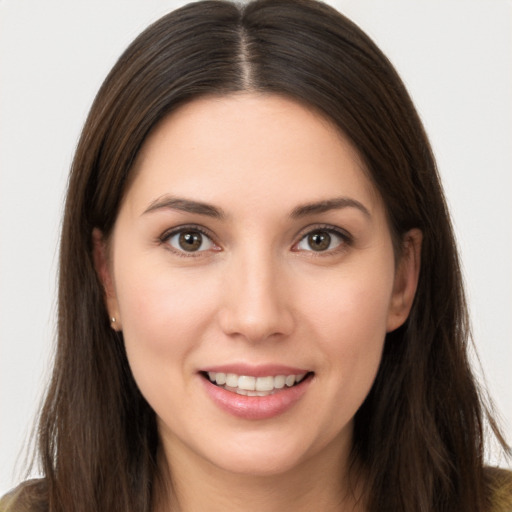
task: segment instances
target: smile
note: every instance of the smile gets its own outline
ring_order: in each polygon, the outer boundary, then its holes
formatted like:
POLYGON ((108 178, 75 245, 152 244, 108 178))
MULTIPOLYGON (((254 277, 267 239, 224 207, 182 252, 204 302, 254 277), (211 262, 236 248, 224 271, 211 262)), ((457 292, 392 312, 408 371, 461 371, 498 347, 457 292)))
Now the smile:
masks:
POLYGON ((233 373, 213 372, 207 372, 205 375, 211 383, 228 391, 246 396, 261 397, 271 395, 285 388, 289 388, 298 384, 306 377, 307 373, 258 377, 245 375, 238 375, 233 373))
POLYGON ((199 372, 207 396, 223 411, 233 416, 247 420, 263 420, 276 417, 284 413, 300 402, 314 381, 315 372, 277 365, 269 365, 257 367, 251 367, 243 365, 228 365, 221 368, 209 368, 199 372))

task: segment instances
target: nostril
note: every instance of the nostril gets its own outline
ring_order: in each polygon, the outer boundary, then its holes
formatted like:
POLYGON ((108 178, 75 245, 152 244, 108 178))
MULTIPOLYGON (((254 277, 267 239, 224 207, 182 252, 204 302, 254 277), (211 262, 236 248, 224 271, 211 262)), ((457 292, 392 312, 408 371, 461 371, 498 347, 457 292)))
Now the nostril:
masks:
POLYGON ((268 340, 273 341, 278 341, 290 335, 293 330, 293 320, 288 312, 275 310, 271 311, 248 312, 242 310, 242 305, 236 309, 223 311, 219 317, 222 330, 227 336, 243 338, 251 342, 260 342, 268 340))

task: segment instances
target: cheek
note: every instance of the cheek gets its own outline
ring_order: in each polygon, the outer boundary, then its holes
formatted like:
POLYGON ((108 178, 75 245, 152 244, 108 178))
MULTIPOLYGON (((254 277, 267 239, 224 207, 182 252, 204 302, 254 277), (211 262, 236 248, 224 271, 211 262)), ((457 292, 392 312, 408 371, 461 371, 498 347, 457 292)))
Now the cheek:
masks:
POLYGON ((307 298, 307 304, 302 305, 302 310, 311 312, 309 318, 319 326, 338 334, 332 338, 347 338, 356 337, 358 332, 360 336, 372 338, 372 333, 379 338, 385 334, 392 293, 394 271, 392 267, 383 265, 379 266, 367 266, 360 271, 353 268, 348 268, 335 275, 326 276, 324 280, 316 279, 310 283, 306 283, 306 287, 311 291, 307 294, 302 292, 298 296, 307 298), (310 292, 316 290, 315 294, 310 292))
POLYGON ((154 266, 149 270, 142 272, 124 271, 120 268, 115 279, 120 284, 116 288, 126 350, 132 371, 143 393, 147 387, 167 386, 174 375, 182 372, 188 356, 201 342, 214 314, 215 299, 207 290, 216 288, 202 286, 200 294, 196 285, 198 277, 188 274, 170 272, 169 269, 154 266))
POLYGON ((116 272, 116 292, 123 325, 123 331, 136 332, 141 335, 141 341, 145 338, 144 333, 153 333, 152 338, 162 338, 168 342, 187 335, 194 326, 199 326, 211 312, 211 306, 214 302, 211 291, 215 288, 209 284, 208 276, 199 272, 174 270, 164 263, 151 262, 138 265, 134 262, 131 264, 119 265, 116 272))
POLYGON ((343 387, 344 398, 353 397, 355 403, 364 399, 372 384, 379 366, 386 333, 387 321, 392 291, 394 270, 392 266, 381 270, 377 267, 372 270, 346 273, 324 283, 322 292, 310 296, 310 300, 302 305, 302 310, 307 312, 310 327, 314 330, 319 347, 327 359, 325 364, 329 369, 329 374, 333 376, 333 386, 343 387))

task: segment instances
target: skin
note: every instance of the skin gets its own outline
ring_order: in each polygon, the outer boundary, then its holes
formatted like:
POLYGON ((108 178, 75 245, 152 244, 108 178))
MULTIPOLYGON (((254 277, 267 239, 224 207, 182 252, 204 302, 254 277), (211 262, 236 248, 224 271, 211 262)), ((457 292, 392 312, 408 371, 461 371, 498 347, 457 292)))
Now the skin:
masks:
MULTIPOLYGON (((361 479, 350 488, 347 478, 347 462, 352 439, 353 417, 370 389, 379 366, 385 335, 406 321, 417 285, 421 236, 417 229, 405 234, 403 254, 397 265, 382 199, 369 180, 357 151, 326 119, 298 103, 276 95, 242 94, 194 100, 163 120, 146 141, 135 164, 133 180, 124 199, 108 246, 98 229, 94 233, 96 267, 105 287, 108 312, 117 320, 111 326, 123 332, 128 358, 138 386, 156 413, 162 443, 161 466, 163 475, 173 474, 172 485, 181 511, 223 510, 364 510, 363 503, 354 503, 361 490, 361 479), (219 408, 207 394, 199 369, 229 363, 282 364, 314 372, 304 395, 292 407, 272 418, 257 420, 236 417, 219 408), (197 226, 206 233, 199 251, 185 252, 179 244, 179 233, 166 239, 164 235, 174 228, 197 226), (223 218, 162 206, 171 196, 211 205, 224 213, 223 218), (300 206, 341 197, 350 202, 341 207, 293 215, 300 206), (330 243, 326 250, 313 251, 308 234, 329 229, 330 243)), ((170 504, 160 494, 157 508, 165 511, 170 504)))

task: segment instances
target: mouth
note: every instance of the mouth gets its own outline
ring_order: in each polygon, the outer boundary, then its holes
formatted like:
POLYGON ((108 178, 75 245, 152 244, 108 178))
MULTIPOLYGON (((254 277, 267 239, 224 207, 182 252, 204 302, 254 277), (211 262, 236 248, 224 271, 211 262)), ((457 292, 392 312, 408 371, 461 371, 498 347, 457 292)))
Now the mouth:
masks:
POLYGON ((295 387, 306 380, 312 378, 314 372, 307 372, 299 374, 284 374, 272 376, 260 376, 240 375, 232 373, 215 372, 211 371, 207 372, 201 372, 201 375, 211 383, 227 391, 240 395, 254 397, 263 397, 275 394, 287 389, 295 387))

